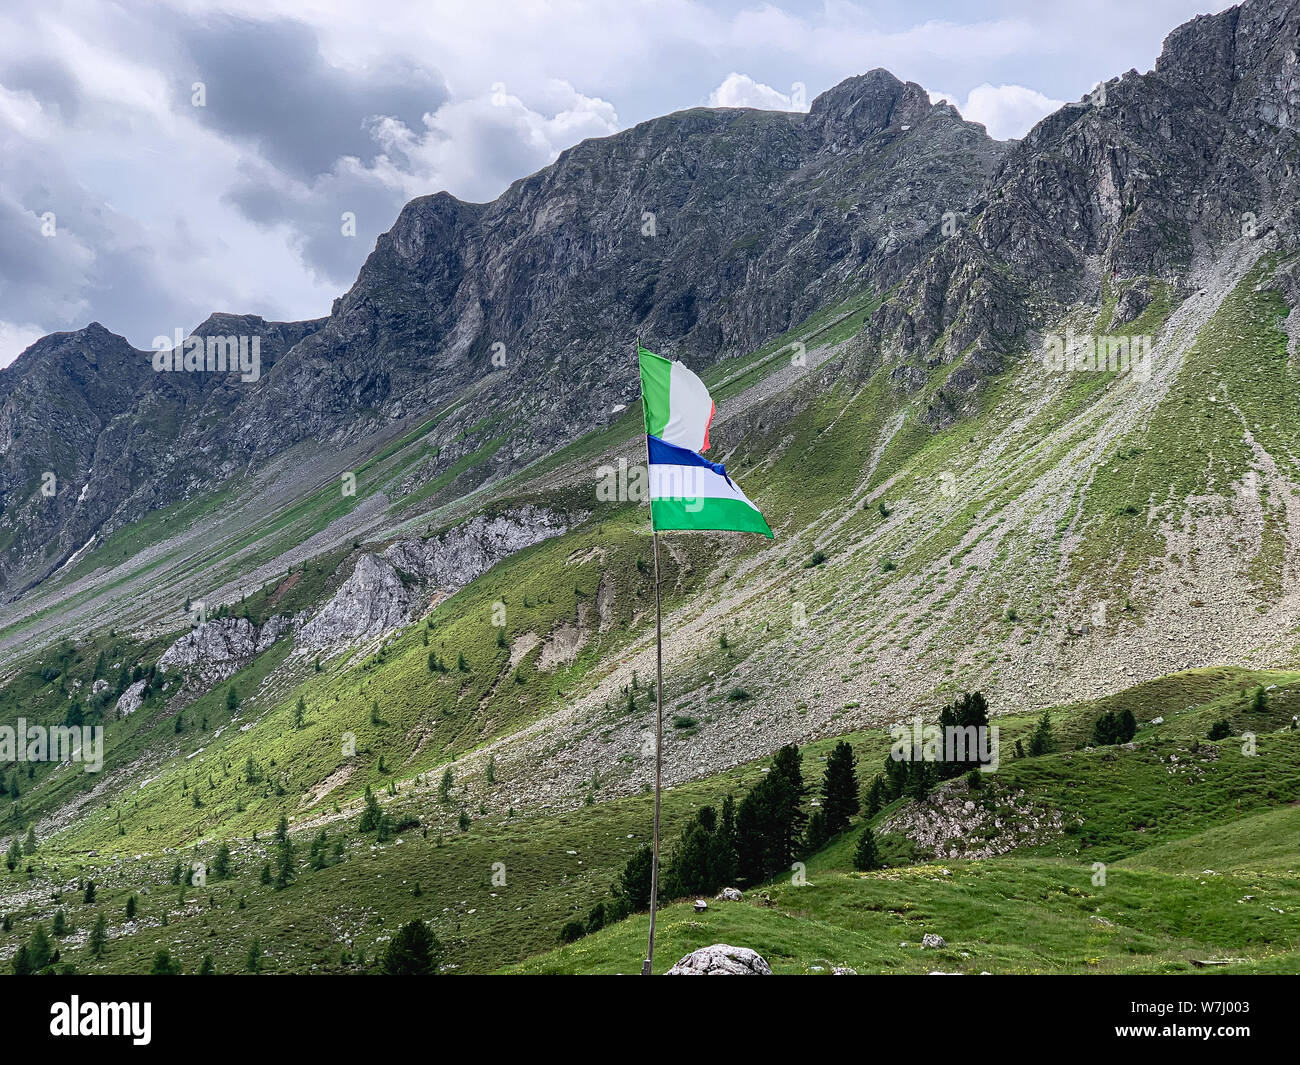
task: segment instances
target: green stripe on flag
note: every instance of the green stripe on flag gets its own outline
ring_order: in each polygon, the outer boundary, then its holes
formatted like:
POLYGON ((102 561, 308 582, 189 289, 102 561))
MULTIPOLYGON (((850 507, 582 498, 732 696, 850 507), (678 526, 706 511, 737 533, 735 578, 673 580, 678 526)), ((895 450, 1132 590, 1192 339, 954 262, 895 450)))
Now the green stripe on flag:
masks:
POLYGON ((695 499, 655 499, 651 501, 652 525, 656 531, 677 530, 706 531, 733 531, 757 533, 773 539, 773 534, 763 516, 756 508, 740 499, 718 498, 699 498, 695 499))
POLYGON ((646 433, 662 438, 670 417, 670 395, 671 361, 655 354, 638 345, 638 353, 646 433))

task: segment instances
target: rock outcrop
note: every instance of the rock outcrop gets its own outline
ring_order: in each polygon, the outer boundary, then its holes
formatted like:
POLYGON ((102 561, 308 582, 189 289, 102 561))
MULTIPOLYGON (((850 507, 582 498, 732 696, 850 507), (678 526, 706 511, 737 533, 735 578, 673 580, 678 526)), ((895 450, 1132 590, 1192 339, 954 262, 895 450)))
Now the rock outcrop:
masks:
POLYGON ((364 554, 358 559, 353 572, 320 612, 303 626, 297 637, 297 646, 310 650, 326 650, 375 639, 409 622, 423 609, 434 591, 449 593, 461 588, 510 555, 564 532, 586 516, 558 514, 530 504, 507 513, 476 517, 433 538, 398 541, 379 554, 364 554))
POLYGON ((932 105, 921 87, 876 69, 818 96, 808 114, 702 107, 648 121, 613 136, 581 143, 489 204, 468 204, 442 192, 409 202, 326 320, 279 324, 251 316, 213 315, 194 335, 260 337, 261 375, 253 382, 228 373, 155 373, 150 352, 138 351, 99 324, 42 338, 0 375, 0 540, 12 546, 0 558, 0 590, 17 591, 50 573, 96 536, 255 467, 307 440, 342 446, 410 418, 445 410, 430 438, 429 457, 402 489, 427 484, 476 451, 491 455, 460 474, 470 486, 512 469, 574 437, 574 427, 602 426, 637 395, 626 348, 610 338, 640 336, 651 346, 704 365, 753 349, 825 305, 869 288, 882 293, 898 282, 939 239, 942 210, 966 211, 1007 148, 946 105, 932 105), (32 470, 56 473, 58 492, 47 498, 32 470))
POLYGON ((683 957, 665 975, 772 975, 772 971, 765 959, 752 949, 721 944, 715 944, 695 951, 683 957))
POLYGON ((202 683, 209 684, 231 676, 268 648, 292 626, 292 619, 278 614, 259 627, 244 618, 226 617, 205 622, 176 640, 158 659, 159 672, 181 671, 202 683))

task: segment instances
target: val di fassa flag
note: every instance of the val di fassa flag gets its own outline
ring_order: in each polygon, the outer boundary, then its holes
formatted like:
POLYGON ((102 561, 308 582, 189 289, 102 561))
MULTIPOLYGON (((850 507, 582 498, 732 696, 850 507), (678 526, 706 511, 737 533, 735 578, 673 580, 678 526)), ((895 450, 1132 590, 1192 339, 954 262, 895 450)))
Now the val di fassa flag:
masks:
POLYGON ((654 530, 729 531, 753 532, 772 539, 773 533, 759 510, 730 478, 721 464, 710 462, 684 440, 708 446, 708 430, 715 410, 710 395, 700 379, 680 364, 662 358, 641 348, 639 354, 647 435, 652 526, 654 530))
POLYGON ((651 434, 648 438, 649 466, 649 493, 654 530, 736 531, 757 533, 772 539, 772 533, 762 514, 729 477, 722 465, 710 462, 696 452, 673 445, 651 434))
POLYGON ((699 377, 682 364, 662 357, 638 345, 638 353, 647 433, 668 443, 701 453, 709 449, 709 429, 714 413, 714 404, 706 387, 699 377))

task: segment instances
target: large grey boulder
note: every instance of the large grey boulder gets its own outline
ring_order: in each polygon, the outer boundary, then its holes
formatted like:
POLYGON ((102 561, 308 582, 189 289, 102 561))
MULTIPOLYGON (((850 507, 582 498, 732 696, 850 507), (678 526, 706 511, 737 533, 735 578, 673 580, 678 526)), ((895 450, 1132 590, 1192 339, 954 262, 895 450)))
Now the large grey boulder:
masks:
POLYGON ((559 514, 529 504, 514 511, 489 517, 478 516, 435 537, 398 541, 380 554, 364 554, 358 560, 354 570, 323 609, 298 632, 298 646, 315 650, 336 648, 377 638, 414 620, 435 591, 452 592, 468 584, 502 560, 523 549, 563 533, 587 516, 559 514))
POLYGON ((116 704, 116 710, 119 717, 125 717, 139 709, 143 702, 143 692, 147 682, 143 679, 130 685, 119 698, 116 704))
POLYGON ((204 682, 218 681, 233 675, 273 644, 291 625, 291 618, 276 615, 259 628, 246 618, 226 617, 205 622, 176 640, 159 658, 158 668, 161 674, 173 670, 191 673, 204 682))
POLYGON ((721 944, 715 944, 695 951, 685 956, 668 971, 667 975, 772 975, 772 971, 765 959, 752 949, 721 944))
POLYGON ((377 637, 407 622, 412 616, 421 596, 404 582, 391 562, 372 554, 364 554, 357 561, 353 572, 321 611, 300 630, 297 643, 302 648, 321 649, 377 637))

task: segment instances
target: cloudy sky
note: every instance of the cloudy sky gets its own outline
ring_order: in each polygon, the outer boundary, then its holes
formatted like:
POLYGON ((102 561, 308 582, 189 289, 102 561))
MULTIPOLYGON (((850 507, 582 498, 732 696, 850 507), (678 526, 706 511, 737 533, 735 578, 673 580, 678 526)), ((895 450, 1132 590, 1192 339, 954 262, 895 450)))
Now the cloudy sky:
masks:
POLYGON ((1078 99, 1102 78, 1152 66, 1166 32, 1193 15, 1226 7, 1215 0, 818 0, 426 0, 7 0, 0 15, 0 367, 39 336, 97 321, 146 349, 154 337, 192 328, 215 309, 294 320, 324 315, 406 200, 444 189, 465 200, 488 200, 583 138, 606 135, 655 115, 702 104, 798 109, 847 76, 882 66, 947 98, 996 137, 1019 136, 1062 101, 1078 99))

